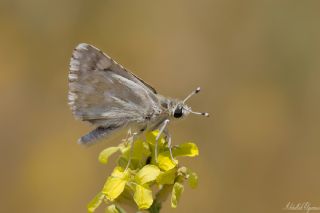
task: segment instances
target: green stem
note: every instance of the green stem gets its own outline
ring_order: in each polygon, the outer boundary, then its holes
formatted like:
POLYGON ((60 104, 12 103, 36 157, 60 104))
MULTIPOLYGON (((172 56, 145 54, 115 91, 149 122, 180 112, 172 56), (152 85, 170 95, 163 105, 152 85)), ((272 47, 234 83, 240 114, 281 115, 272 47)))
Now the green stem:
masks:
POLYGON ((149 209, 148 208, 149 213, 160 213, 161 208, 162 206, 162 202, 164 202, 165 201, 172 190, 173 185, 165 185, 157 192, 156 197, 153 202, 153 203, 149 209))
POLYGON ((155 199, 151 207, 148 209, 149 213, 160 213, 161 206, 162 206, 161 202, 159 202, 159 201, 155 199))

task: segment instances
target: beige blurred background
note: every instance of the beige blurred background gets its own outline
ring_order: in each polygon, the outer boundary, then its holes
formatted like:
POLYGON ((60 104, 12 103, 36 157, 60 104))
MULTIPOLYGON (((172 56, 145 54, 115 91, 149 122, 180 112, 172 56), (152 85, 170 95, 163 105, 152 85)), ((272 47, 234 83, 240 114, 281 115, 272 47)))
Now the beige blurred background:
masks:
MULTIPOLYGON (((211 112, 209 119, 191 115, 183 121, 171 124, 173 143, 181 143, 190 140, 196 142, 200 149, 200 156, 195 159, 184 159, 183 163, 199 173, 200 179, 199 187, 194 190, 187 187, 177 210, 171 209, 169 203, 165 204, 163 212, 187 212, 254 213, 289 212, 282 209, 289 203, 311 202, 312 206, 320 206, 320 47, 320 2, 311 0, 256 1, 168 0, 157 1, 143 0, 112 1, 108 0, 87 1, 83 0, 28 0, 0 0, 0 135, 1 178, 0 185, 0 212, 27 213, 86 212, 86 204, 101 188, 113 165, 114 157, 108 166, 98 164, 97 157, 100 151, 107 146, 117 143, 119 139, 99 144, 88 149, 76 144, 77 139, 91 129, 89 125, 74 120, 67 104, 67 83, 68 65, 72 50, 79 42, 87 42, 98 47, 158 89, 161 94, 181 98, 198 86, 202 87, 201 93, 189 102, 194 110, 211 112)), ((97 212, 103 212, 103 207, 97 212)))

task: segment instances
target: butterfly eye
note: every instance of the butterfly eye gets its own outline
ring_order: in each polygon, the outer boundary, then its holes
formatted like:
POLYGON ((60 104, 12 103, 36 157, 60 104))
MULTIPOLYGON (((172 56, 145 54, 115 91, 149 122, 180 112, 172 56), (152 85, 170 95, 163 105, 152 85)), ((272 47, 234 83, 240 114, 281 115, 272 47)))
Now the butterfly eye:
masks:
POLYGON ((179 118, 182 117, 183 113, 182 111, 182 107, 177 107, 174 112, 174 116, 175 118, 179 118))

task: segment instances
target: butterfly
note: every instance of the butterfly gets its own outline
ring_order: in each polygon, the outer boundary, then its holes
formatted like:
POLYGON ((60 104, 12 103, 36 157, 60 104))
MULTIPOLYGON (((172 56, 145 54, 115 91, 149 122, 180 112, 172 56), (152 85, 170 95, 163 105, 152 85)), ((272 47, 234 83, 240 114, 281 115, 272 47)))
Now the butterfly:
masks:
POLYGON ((81 144, 89 145, 94 143, 101 138, 105 138, 120 130, 125 128, 132 129, 135 135, 148 131, 159 129, 159 137, 163 132, 168 138, 168 145, 172 157, 171 148, 171 137, 168 131, 167 126, 170 120, 175 119, 180 119, 191 113, 208 116, 208 113, 193 112, 185 103, 191 96, 199 92, 201 88, 198 88, 191 93, 183 100, 168 98, 161 95, 150 85, 134 74, 126 69, 96 47, 85 43, 80 43, 74 50, 71 58, 68 78, 69 82, 68 102, 75 118, 88 122, 97 127, 87 134, 81 137, 78 141, 81 144))

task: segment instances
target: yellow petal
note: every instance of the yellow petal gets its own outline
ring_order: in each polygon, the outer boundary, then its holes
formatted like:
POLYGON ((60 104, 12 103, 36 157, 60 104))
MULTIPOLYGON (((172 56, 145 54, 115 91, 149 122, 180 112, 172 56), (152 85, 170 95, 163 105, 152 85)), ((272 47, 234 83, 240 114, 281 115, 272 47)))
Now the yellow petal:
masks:
POLYGON ((140 139, 136 139, 138 140, 135 140, 133 144, 134 144, 133 150, 131 150, 131 145, 129 145, 125 146, 124 144, 118 145, 121 146, 120 150, 122 153, 122 154, 121 158, 128 159, 130 158, 130 154, 131 155, 131 159, 136 159, 140 161, 145 161, 146 158, 151 154, 148 143, 140 139))
POLYGON ((160 169, 157 166, 153 165, 146 165, 137 173, 135 177, 137 182, 142 185, 149 182, 153 181, 157 178, 160 173, 160 169))
POLYGON ((158 164, 161 169, 167 171, 172 169, 177 166, 176 165, 173 161, 172 161, 170 157, 169 152, 163 152, 158 155, 158 164))
POLYGON ((143 159, 151 154, 150 153, 149 147, 147 143, 139 139, 135 141, 134 146, 132 157, 132 158, 139 159, 143 159))
POLYGON ((172 208, 176 208, 177 206, 182 193, 184 191, 184 187, 181 183, 177 182, 176 182, 173 187, 173 189, 171 199, 171 206, 172 208))
POLYGON ((106 208, 106 213, 120 213, 117 208, 114 204, 111 205, 106 208))
POLYGON ((173 149, 173 155, 176 156, 186 156, 193 157, 199 155, 199 150, 196 144, 194 143, 187 143, 179 145, 178 144, 177 148, 173 149))
POLYGON ((191 188, 196 188, 198 184, 198 177, 196 173, 195 172, 191 172, 191 170, 189 174, 188 172, 188 183, 191 188))
POLYGON ((125 173, 123 170, 125 170, 121 167, 117 166, 118 167, 115 167, 111 175, 113 177, 126 178, 128 176, 128 172, 125 173))
MULTIPOLYGON (((156 138, 159 133, 159 130, 154 130, 156 131, 148 132, 146 134, 146 140, 149 144, 154 145, 156 141, 156 138)), ((165 141, 163 137, 163 135, 161 135, 158 140, 158 141, 159 148, 164 145, 165 141)))
POLYGON ((119 147, 111 147, 104 149, 99 155, 99 161, 104 164, 107 164, 109 157, 120 149, 119 147))
POLYGON ((178 169, 174 168, 167 171, 163 172, 160 172, 162 173, 158 176, 157 180, 157 184, 158 183, 163 185, 164 184, 173 184, 176 177, 176 174, 177 170, 178 169))
POLYGON ((148 188, 146 186, 136 185, 136 187, 134 195, 134 200, 140 209, 147 209, 151 206, 153 202, 152 191, 148 188))
POLYGON ((97 194, 90 202, 87 206, 87 209, 89 213, 93 213, 99 206, 102 202, 105 196, 102 192, 101 192, 97 194))
POLYGON ((116 177, 112 177, 112 176, 108 178, 103 188, 102 193, 106 196, 108 200, 112 201, 118 197, 123 191, 125 187, 127 180, 122 178, 116 177))
POLYGON ((145 134, 146 138, 146 141, 151 144, 154 144, 155 142, 155 140, 159 132, 159 130, 154 130, 156 131, 148 132, 145 134))

